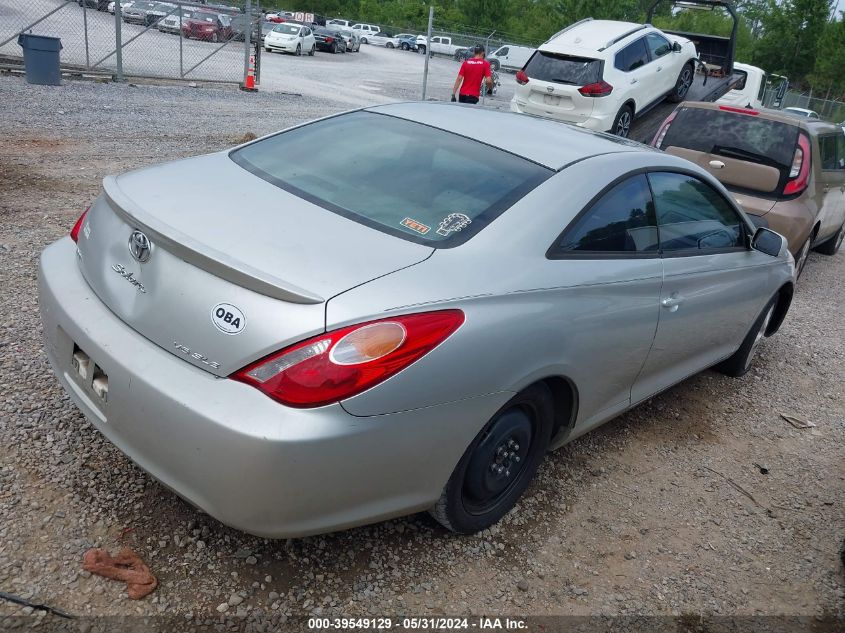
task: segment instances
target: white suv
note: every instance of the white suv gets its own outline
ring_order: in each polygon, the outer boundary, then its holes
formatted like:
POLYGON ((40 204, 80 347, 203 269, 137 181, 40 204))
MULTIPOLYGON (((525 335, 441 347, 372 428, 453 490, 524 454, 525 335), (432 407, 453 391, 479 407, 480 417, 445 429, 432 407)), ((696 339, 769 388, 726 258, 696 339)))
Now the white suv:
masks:
POLYGON ((570 122, 586 128, 628 136, 634 117, 666 98, 677 103, 684 99, 695 77, 696 48, 691 41, 674 35, 670 36, 650 25, 587 18, 560 31, 536 51, 516 77, 518 85, 511 103, 511 110, 570 122))
POLYGON ((380 32, 380 27, 374 25, 357 23, 357 24, 352 25, 351 30, 357 35, 363 44, 369 43, 368 36, 380 32))

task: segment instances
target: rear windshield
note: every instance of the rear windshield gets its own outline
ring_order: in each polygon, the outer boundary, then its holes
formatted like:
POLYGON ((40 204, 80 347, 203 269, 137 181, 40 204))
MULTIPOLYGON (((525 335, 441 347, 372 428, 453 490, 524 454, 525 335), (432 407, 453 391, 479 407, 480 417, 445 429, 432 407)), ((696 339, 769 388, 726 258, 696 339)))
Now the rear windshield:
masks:
POLYGON ((456 246, 470 238, 528 192, 552 175, 552 171, 515 155, 439 129, 398 118, 369 112, 355 112, 324 120, 274 135, 234 151, 230 155, 235 162, 268 182, 329 210, 392 235, 439 248, 456 246))
POLYGON ((776 167, 781 173, 780 188, 786 182, 792 164, 799 132, 796 126, 756 116, 726 111, 694 108, 681 108, 663 140, 660 150, 671 146, 738 159, 747 162, 776 167))
POLYGON ((598 82, 602 77, 602 64, 601 60, 563 55, 540 51, 536 51, 527 64, 524 71, 529 78, 551 82, 581 86, 598 82))

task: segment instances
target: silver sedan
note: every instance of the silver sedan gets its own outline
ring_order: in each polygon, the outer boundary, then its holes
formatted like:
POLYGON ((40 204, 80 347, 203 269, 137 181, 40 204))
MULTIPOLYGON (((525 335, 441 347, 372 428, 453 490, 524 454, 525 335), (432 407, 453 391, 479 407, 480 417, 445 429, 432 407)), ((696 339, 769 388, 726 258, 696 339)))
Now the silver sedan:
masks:
POLYGON ((776 331, 789 309, 795 266, 780 235, 753 226, 719 182, 687 161, 624 140, 537 118, 447 104, 410 103, 374 107, 309 123, 233 149, 105 178, 103 191, 66 237, 46 248, 39 263, 40 301, 48 357, 60 382, 93 425, 135 462, 184 498, 230 526, 267 537, 298 537, 427 510, 449 530, 475 532, 501 519, 524 492, 545 454, 698 371, 714 366, 733 376, 747 372, 759 342, 776 331))

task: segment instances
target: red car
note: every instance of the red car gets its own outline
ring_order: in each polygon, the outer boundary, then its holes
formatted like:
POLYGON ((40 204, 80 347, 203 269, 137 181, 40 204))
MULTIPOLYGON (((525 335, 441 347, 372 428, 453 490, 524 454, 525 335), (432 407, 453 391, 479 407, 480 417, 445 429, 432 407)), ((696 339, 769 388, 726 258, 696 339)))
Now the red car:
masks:
POLYGON ((189 39, 199 39, 215 42, 225 42, 232 38, 233 32, 231 25, 231 16, 224 14, 202 11, 196 11, 189 19, 183 22, 182 29, 183 36, 189 39))

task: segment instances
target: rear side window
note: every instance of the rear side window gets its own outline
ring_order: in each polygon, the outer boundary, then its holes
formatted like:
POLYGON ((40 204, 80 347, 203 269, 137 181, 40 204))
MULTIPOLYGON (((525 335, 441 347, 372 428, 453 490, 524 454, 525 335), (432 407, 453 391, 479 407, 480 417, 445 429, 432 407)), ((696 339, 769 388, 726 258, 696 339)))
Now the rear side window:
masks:
POLYGON ((602 75, 602 60, 555 54, 543 51, 536 51, 527 64, 524 70, 528 77, 542 81, 581 86, 601 81, 602 75))
POLYGON ((616 54, 614 65, 618 69, 624 72, 629 72, 647 64, 649 61, 648 55, 644 39, 641 38, 626 47, 616 54))
POLYGON ((515 155, 443 130, 398 118, 369 112, 354 112, 305 125, 253 143, 230 153, 230 157, 242 167, 273 184, 319 206, 386 233, 438 248, 457 246, 470 238, 554 172, 515 155))
POLYGON ((723 156, 747 162, 776 167, 780 173, 780 180, 777 191, 781 191, 789 176, 798 137, 798 126, 756 116, 722 110, 691 108, 680 108, 659 149, 676 147, 723 156))
POLYGON ((822 170, 841 170, 845 169, 845 134, 838 134, 827 136, 820 136, 818 140, 822 166, 822 170))
POLYGON ((660 235, 660 249, 665 253, 697 254, 703 251, 744 248, 744 226, 739 216, 721 195, 708 184, 692 176, 675 173, 658 172, 647 175, 653 195, 660 235))
POLYGON ((653 253, 656 257, 658 244, 657 222, 646 176, 641 174, 619 183, 588 208, 562 236, 551 254, 552 257, 564 257, 573 255, 653 253))

